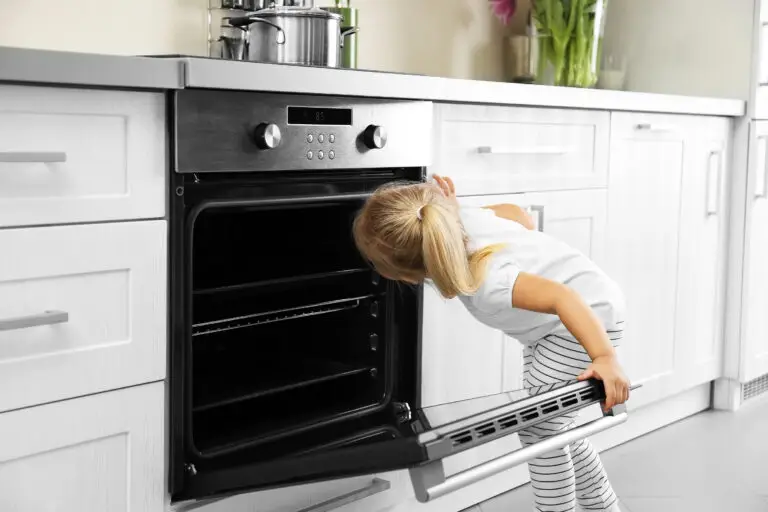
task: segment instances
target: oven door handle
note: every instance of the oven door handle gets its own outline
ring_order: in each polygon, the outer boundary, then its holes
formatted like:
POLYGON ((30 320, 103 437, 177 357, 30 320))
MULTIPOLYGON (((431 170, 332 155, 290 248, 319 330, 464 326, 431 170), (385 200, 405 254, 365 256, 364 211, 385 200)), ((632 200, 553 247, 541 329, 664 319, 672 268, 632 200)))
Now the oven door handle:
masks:
POLYGON ((614 408, 599 419, 505 455, 453 475, 446 478, 442 460, 433 461, 410 469, 410 474, 416 497, 419 502, 425 503, 431 500, 436 499, 507 470, 537 458, 553 450, 562 448, 572 443, 621 424, 628 419, 625 406, 621 405, 614 408))

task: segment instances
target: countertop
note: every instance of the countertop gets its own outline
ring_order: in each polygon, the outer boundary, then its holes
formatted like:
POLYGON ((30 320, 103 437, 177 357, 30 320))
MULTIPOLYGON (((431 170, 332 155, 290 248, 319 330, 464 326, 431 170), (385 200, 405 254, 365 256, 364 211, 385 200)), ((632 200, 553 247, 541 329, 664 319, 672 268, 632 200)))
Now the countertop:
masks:
POLYGON ((0 47, 0 82, 161 90, 185 88, 203 88, 404 99, 426 100, 440 102, 469 103, 572 108, 621 111, 671 113, 737 117, 745 115, 745 101, 738 100, 526 85, 375 72, 229 61, 191 57, 171 57, 161 58, 113 56, 0 47))

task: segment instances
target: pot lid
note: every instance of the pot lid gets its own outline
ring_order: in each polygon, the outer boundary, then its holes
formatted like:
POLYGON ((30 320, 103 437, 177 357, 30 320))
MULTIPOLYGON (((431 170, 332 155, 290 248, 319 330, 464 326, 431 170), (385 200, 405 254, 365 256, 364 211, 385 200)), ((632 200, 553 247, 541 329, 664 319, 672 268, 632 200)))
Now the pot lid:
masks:
POLYGON ((282 6, 276 6, 257 11, 247 16, 250 18, 269 18, 285 16, 286 17, 314 17, 328 19, 332 19, 340 21, 344 18, 342 15, 330 12, 317 7, 308 8, 304 7, 282 6))

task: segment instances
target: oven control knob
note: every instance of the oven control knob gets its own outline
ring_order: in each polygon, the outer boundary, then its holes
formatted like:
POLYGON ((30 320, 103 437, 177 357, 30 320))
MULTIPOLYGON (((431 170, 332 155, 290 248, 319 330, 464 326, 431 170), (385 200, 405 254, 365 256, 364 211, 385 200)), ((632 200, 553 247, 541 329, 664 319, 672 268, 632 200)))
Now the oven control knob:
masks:
POLYGON ((281 130, 277 125, 270 123, 262 123, 257 126, 254 133, 254 136, 256 144, 259 148, 264 150, 275 149, 280 145, 282 138, 281 130))
POLYGON ((384 148, 387 142, 387 135, 385 130, 383 127, 375 125, 369 125, 363 133, 363 141, 366 147, 370 149, 380 149, 384 148))

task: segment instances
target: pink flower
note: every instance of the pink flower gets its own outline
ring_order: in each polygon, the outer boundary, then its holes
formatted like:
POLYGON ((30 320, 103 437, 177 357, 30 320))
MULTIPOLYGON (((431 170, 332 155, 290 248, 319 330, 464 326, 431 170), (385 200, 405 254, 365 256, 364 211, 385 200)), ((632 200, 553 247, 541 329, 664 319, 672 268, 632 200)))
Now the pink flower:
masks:
POLYGON ((490 0, 492 11, 506 26, 515 13, 517 5, 517 0, 490 0))

